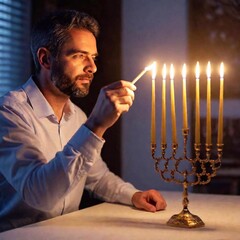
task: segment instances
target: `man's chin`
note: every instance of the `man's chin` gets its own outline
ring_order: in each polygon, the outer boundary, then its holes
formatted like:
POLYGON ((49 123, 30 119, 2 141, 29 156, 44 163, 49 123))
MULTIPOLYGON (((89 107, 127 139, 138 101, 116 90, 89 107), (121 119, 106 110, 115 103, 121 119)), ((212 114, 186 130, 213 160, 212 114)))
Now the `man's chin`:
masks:
POLYGON ((85 89, 87 90, 81 90, 79 89, 75 91, 71 94, 72 97, 77 98, 82 98, 87 96, 89 92, 89 90, 85 89))

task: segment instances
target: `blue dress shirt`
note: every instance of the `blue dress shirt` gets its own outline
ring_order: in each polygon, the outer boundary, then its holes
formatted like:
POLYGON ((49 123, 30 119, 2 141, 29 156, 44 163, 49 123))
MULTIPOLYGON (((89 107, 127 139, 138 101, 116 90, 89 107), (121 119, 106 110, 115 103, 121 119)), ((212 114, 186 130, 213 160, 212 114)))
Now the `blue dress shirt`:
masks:
POLYGON ((127 204, 131 204, 132 195, 137 191, 130 183, 126 183, 122 179, 110 172, 101 157, 101 150, 104 144, 104 140, 99 138, 85 126, 86 116, 82 110, 75 105, 69 100, 64 109, 63 117, 59 123, 51 107, 42 94, 31 77, 22 87, 3 96, 0 100, 0 230, 5 230, 21 226, 54 217, 63 214, 78 210, 84 188, 94 192, 98 196, 106 201, 127 204))

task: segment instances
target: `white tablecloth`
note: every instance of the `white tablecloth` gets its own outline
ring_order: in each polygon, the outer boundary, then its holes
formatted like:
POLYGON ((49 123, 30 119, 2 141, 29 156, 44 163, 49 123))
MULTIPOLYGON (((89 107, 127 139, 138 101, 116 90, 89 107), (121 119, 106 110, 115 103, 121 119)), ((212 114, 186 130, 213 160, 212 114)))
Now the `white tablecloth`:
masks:
POLYGON ((46 221, 5 232, 0 234, 0 240, 31 240, 45 239, 50 240, 64 239, 71 240, 80 239, 95 240, 103 239, 120 240, 128 239, 135 240, 148 240, 153 239, 157 240, 161 239, 168 240, 222 240, 240 240, 240 196, 217 195, 201 194, 189 194, 189 201, 190 199, 189 209, 192 213, 198 215, 205 223, 205 227, 190 229, 170 227, 166 225, 167 220, 174 214, 179 213, 182 209, 182 193, 178 192, 163 192, 168 204, 167 209, 163 211, 152 213, 135 209, 129 206, 105 203, 46 221))

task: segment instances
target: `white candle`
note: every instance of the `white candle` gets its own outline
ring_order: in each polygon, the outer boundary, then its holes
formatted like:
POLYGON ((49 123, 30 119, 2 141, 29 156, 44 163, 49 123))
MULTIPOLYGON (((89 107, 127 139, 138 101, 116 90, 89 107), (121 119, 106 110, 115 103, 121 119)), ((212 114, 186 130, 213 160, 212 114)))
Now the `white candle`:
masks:
POLYGON ((146 67, 145 68, 142 72, 139 73, 137 77, 136 77, 132 80, 132 84, 134 84, 148 71, 152 69, 152 65, 150 65, 146 67))

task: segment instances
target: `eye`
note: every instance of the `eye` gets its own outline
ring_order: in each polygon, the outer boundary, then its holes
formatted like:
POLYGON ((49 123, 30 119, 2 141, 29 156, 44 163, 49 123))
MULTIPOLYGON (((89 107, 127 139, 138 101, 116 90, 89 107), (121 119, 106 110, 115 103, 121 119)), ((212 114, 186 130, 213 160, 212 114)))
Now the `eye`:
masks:
POLYGON ((72 57, 74 59, 85 59, 86 58, 86 54, 82 53, 75 53, 77 54, 73 54, 72 57))

